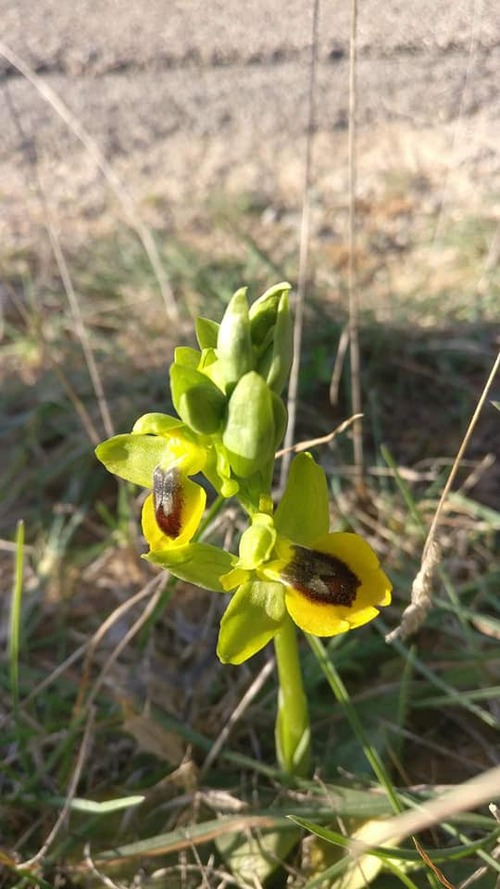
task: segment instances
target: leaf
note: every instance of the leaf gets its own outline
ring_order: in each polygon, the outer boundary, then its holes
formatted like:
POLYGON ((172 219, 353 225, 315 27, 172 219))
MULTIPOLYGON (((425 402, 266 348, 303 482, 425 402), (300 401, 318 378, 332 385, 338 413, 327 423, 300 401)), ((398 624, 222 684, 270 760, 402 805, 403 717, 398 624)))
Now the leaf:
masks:
POLYGON ((300 830, 281 830, 259 831, 257 836, 247 836, 241 833, 227 834, 221 834, 216 840, 216 846, 234 876, 249 887, 262 886, 265 882, 286 860, 288 855, 300 839, 300 830))
POLYGON ((140 795, 136 795, 103 801, 96 801, 75 797, 71 802, 71 808, 78 811, 95 814, 107 814, 141 804, 146 797, 140 795))

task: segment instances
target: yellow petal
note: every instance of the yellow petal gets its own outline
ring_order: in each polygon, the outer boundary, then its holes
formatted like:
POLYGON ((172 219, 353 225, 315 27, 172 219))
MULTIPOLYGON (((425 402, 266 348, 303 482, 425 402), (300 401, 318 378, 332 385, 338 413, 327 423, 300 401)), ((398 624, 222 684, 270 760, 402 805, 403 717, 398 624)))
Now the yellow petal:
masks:
POLYGON ((336 607, 312 602, 301 592, 290 586, 285 586, 285 601, 287 609, 294 622, 305 632, 318 636, 333 636, 347 631, 351 628, 348 621, 339 616, 336 607))
POLYGON ((391 598, 391 584, 379 565, 378 558, 368 543, 358 535, 350 533, 330 533, 316 541, 313 549, 297 546, 283 539, 278 543, 277 552, 280 558, 264 567, 266 574, 280 577, 286 588, 286 605, 292 618, 304 631, 321 636, 332 636, 362 625, 378 615, 378 606, 388 604, 391 598), (328 556, 333 557, 329 563, 328 556))
POLYGON ((357 590, 355 603, 356 608, 362 608, 370 606, 384 606, 390 604, 392 584, 381 568, 376 554, 372 548, 360 535, 349 532, 334 532, 325 535, 314 543, 314 550, 332 555, 344 563, 348 568, 360 580, 360 585, 357 590))

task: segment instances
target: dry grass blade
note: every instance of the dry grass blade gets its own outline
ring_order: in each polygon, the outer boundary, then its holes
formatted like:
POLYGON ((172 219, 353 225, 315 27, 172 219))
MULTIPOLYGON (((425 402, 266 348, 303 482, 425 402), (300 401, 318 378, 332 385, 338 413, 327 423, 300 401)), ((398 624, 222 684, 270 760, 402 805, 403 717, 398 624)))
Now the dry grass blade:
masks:
MULTIPOLYGON (((108 438, 114 435, 114 429, 99 371, 95 359, 76 293, 74 289, 71 276, 54 226, 49 216, 47 223, 47 229, 50 241, 68 300, 73 317, 77 334, 82 348, 99 409, 105 433, 108 438)), ((44 208, 49 212, 47 201, 44 208)), ((99 438, 92 443, 98 444, 99 438)))
POLYGON ((275 660, 274 658, 267 662, 253 681, 243 696, 215 741, 206 758, 200 773, 205 775, 218 756, 227 740, 232 729, 236 723, 241 717, 267 680, 273 671, 275 666, 275 660))
POLYGON ((412 585, 411 603, 403 613, 400 625, 385 637, 389 643, 398 638, 404 638, 413 633, 420 627, 431 605, 433 573, 440 559, 440 548, 436 538, 437 529, 441 518, 445 502, 449 494, 465 452, 469 443, 492 384, 500 366, 500 351, 494 363, 477 404, 445 484, 424 545, 420 569, 412 585))
POLYGON ((312 176, 312 153, 315 112, 314 100, 315 96, 319 9, 319 0, 313 0, 311 29, 312 27, 308 105, 308 116, 306 138, 306 151, 300 235, 298 280, 295 313, 293 341, 293 362, 290 375, 287 404, 288 416, 288 424, 284 444, 284 458, 281 466, 280 481, 280 488, 283 489, 287 478, 291 457, 291 449, 295 431, 300 368, 301 360, 301 349, 306 287, 308 274, 308 264, 310 233, 310 196, 312 176))
POLYGON ((178 311, 173 292, 167 277, 151 232, 140 220, 133 200, 120 178, 105 157, 94 140, 81 123, 44 79, 38 75, 21 57, 4 42, 0 40, 0 52, 11 65, 19 71, 61 118, 75 136, 82 144, 94 161, 117 197, 123 208, 129 225, 136 233, 144 248, 158 283, 166 313, 169 319, 174 320, 178 318, 178 311))
POLYGON ((65 822, 70 810, 88 754, 92 729, 94 724, 94 712, 93 708, 89 708, 83 738, 80 747, 77 759, 69 785, 65 801, 63 806, 54 826, 50 832, 46 840, 36 855, 27 861, 19 865, 19 869, 30 869, 45 858, 47 852, 54 841, 65 822))
MULTIPOLYGON (((126 636, 124 638, 128 641, 134 634, 130 635, 133 628, 139 629, 153 607, 151 603, 155 604, 163 588, 165 580, 165 571, 147 584, 144 588, 117 607, 101 625, 86 645, 86 656, 82 671, 82 679, 77 701, 75 707, 76 713, 83 705, 92 661, 96 648, 113 625, 129 610, 144 599, 155 593, 148 606, 126 636)), ((94 688, 90 697, 93 701, 107 671, 126 644, 120 643, 118 653, 113 652, 103 671, 97 684, 98 688, 94 688)))
POLYGON ((429 802, 415 810, 407 811, 380 824, 369 845, 353 842, 349 845, 351 853, 358 856, 366 853, 367 849, 382 845, 394 837, 401 839, 416 834, 433 826, 441 824, 452 817, 461 812, 471 811, 498 796, 500 792, 500 765, 474 778, 455 787, 450 791, 429 802))
MULTIPOLYGON (((349 116, 348 139, 349 181, 349 239, 348 281, 350 362, 351 386, 351 402, 353 415, 361 415, 362 411, 360 372, 359 317, 359 305, 356 276, 356 262, 355 258, 356 240, 356 207, 357 167, 356 140, 357 85, 356 81, 357 65, 357 19, 358 13, 357 0, 352 0, 351 7, 350 55, 349 68, 349 116)), ((364 468, 362 429, 362 422, 360 417, 354 422, 353 429, 354 463, 356 470, 355 480, 359 488, 362 484, 364 468)))

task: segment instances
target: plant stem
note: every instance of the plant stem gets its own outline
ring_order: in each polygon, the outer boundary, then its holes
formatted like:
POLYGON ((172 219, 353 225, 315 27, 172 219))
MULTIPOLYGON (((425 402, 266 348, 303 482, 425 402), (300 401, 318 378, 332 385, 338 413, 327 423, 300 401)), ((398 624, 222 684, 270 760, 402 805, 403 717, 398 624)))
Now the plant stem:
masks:
POLYGON ((276 746, 278 762, 283 770, 291 775, 305 777, 309 774, 311 761, 309 711, 304 691, 298 651, 296 628, 288 616, 286 621, 274 640, 277 662, 279 683, 278 708, 276 726, 276 746))

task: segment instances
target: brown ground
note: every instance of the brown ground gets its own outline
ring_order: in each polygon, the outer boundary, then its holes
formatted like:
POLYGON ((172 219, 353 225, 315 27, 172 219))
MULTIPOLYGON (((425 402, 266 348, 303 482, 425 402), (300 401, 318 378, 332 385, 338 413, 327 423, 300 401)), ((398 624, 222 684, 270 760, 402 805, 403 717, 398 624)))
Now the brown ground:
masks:
MULTIPOLYGON (((257 192, 270 202, 299 206, 303 177, 311 32, 312 2, 242 4, 231 0, 206 4, 198 0, 153 0, 147 3, 40 0, 0 1, 4 53, 0 68, 3 88, 0 92, 2 187, 1 241, 5 248, 36 243, 45 213, 34 188, 29 148, 36 147, 41 180, 66 242, 76 244, 114 224, 109 199, 113 192, 88 151, 36 86, 54 91, 93 140, 133 197, 141 220, 163 228, 185 224, 207 195, 223 192, 257 192), (17 62, 28 64, 43 79, 33 86, 8 62, 12 52, 17 62)), ((500 170, 500 131, 498 91, 500 22, 493 2, 408 2, 363 0, 359 13, 359 191, 368 194, 381 178, 404 172, 414 175, 431 170, 446 202, 481 201, 492 193, 500 170)), ((321 227, 345 190, 348 96, 349 3, 323 4, 319 12, 314 181, 324 206, 321 227)))

